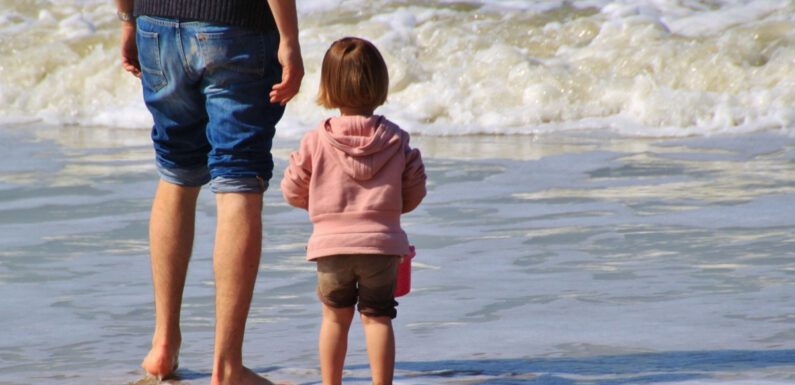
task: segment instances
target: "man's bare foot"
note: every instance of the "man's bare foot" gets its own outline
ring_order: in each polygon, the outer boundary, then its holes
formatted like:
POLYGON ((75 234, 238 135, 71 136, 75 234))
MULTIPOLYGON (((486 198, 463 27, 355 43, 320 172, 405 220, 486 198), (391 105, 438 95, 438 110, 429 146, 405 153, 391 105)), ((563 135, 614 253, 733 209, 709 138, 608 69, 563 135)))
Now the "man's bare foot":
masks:
POLYGON ((245 367, 243 367, 241 372, 236 375, 231 375, 225 378, 220 378, 214 373, 212 377, 211 385, 274 385, 274 383, 245 367))
POLYGON ((141 365, 144 370, 149 374, 156 377, 161 380, 169 378, 173 376, 178 366, 178 350, 171 352, 167 346, 161 346, 153 347, 144 359, 141 365))

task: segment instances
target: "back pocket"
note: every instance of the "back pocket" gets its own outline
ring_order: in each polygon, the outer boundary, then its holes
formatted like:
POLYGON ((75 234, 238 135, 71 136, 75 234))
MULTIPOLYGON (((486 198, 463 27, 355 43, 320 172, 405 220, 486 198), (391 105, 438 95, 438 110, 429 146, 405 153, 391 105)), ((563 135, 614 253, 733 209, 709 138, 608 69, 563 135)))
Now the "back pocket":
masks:
POLYGON ((162 68, 158 34, 155 32, 144 31, 139 28, 136 36, 136 40, 141 68, 143 85, 157 92, 168 84, 162 68))

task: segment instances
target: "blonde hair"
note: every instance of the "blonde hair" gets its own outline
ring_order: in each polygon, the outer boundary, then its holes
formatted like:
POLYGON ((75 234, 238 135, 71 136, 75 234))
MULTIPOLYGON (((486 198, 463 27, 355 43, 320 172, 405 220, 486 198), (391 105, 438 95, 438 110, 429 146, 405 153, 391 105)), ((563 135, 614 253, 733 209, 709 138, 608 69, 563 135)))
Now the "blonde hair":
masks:
POLYGON ((345 37, 334 42, 326 52, 322 63, 320 85, 317 97, 317 103, 327 108, 347 108, 372 110, 385 103, 387 97, 389 81, 387 67, 378 49, 370 42, 360 38, 352 37, 345 37))

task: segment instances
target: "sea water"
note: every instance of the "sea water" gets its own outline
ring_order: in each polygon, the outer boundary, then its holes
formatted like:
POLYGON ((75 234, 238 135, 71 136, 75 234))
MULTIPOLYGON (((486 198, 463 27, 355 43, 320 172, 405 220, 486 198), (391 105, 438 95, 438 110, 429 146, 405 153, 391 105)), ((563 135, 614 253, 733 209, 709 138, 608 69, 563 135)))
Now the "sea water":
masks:
MULTIPOLYGON (((283 204, 277 181, 298 138, 328 113, 314 104, 319 64, 326 47, 339 36, 354 35, 372 39, 385 55, 391 73, 390 101, 380 110, 415 135, 411 142, 423 150, 430 189, 425 202, 402 222, 417 248, 411 294, 401 299, 395 324, 398 346, 396 384, 584 384, 779 385, 795 383, 795 211, 795 118, 793 76, 795 7, 788 1, 537 1, 299 1, 306 79, 278 129, 275 178, 265 197, 263 258, 246 334, 245 362, 273 380, 298 384, 319 384, 316 340, 320 311, 314 292, 314 266, 304 260, 304 245, 311 230, 306 213, 283 204)), ((0 0, 0 197, 0 384, 149 384, 138 365, 149 348, 153 316, 147 237, 148 211, 157 181, 147 130, 152 123, 142 103, 139 83, 118 67, 118 26, 111 1, 25 1, 0 0)), ((211 259, 215 220, 214 196, 206 190, 199 198, 196 239, 182 313, 181 384, 208 384, 213 350, 214 294, 211 259)), ((345 383, 370 383, 360 324, 353 325, 345 383)))
MULTIPOLYGON (((643 139, 591 133, 578 135, 442 137, 419 136, 414 141, 425 152, 430 191, 424 203, 402 223, 419 251, 414 263, 412 293, 401 299, 395 324, 398 346, 396 382, 400 384, 682 384, 781 385, 795 382, 795 274, 792 208, 795 203, 795 139, 772 133, 707 138, 643 139)), ((4 152, 15 161, 0 165, 0 370, 1 384, 148 384, 137 364, 149 348, 153 314, 147 243, 148 209, 156 183, 149 145, 137 130, 105 129, 117 135, 98 144, 90 127, 8 128, 0 132, 4 152)), ((311 230, 305 212, 286 206, 276 185, 265 194, 263 260, 248 323, 245 349, 246 363, 271 379, 296 384, 316 384, 319 380, 316 340, 321 311, 314 294, 314 266, 304 260, 304 246, 311 230)), ((211 259, 216 205, 206 190, 199 199, 196 242, 182 312, 183 342, 179 383, 208 384, 212 355, 214 304, 211 259)), ((367 362, 360 325, 353 323, 345 383, 369 384, 367 362)), ((278 147, 276 174, 281 174, 294 141, 283 140, 278 147)))

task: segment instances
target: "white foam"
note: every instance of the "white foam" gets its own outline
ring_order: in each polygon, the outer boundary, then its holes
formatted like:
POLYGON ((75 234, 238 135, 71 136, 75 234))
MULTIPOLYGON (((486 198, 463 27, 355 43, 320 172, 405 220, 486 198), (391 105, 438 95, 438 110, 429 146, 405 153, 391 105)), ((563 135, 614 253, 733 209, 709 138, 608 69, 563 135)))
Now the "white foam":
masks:
POLYGON ((716 35, 734 27, 746 25, 752 28, 756 22, 780 11, 792 5, 789 1, 763 0, 750 2, 745 4, 740 3, 730 7, 724 7, 714 10, 707 10, 694 14, 684 14, 680 17, 674 17, 667 23, 673 32, 684 36, 693 37, 716 35))
MULTIPOLYGON (((795 121, 795 74, 791 69, 795 56, 795 6, 791 2, 770 0, 740 3, 731 1, 690 1, 683 3, 653 1, 605 0, 572 1, 561 7, 558 2, 483 1, 410 4, 375 1, 316 0, 299 2, 302 45, 307 73, 300 94, 293 100, 279 129, 279 136, 298 137, 331 112, 314 104, 322 55, 331 42, 345 35, 361 36, 376 42, 388 63, 392 83, 388 103, 380 110, 413 132, 427 135, 498 134, 533 134, 565 130, 600 129, 635 136, 688 136, 772 130, 793 134, 795 121)), ((0 75, 11 80, 0 84, 0 121, 40 120, 55 124, 77 124, 148 128, 152 121, 143 105, 137 80, 120 70, 117 41, 118 24, 113 18, 113 5, 97 0, 49 2, 34 10, 19 2, 0 15, 0 75)))

